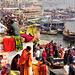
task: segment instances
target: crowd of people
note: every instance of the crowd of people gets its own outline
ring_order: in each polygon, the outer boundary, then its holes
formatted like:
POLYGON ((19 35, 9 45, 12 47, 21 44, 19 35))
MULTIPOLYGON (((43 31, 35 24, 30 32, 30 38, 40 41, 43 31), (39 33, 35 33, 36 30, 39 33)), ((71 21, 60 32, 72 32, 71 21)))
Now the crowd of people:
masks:
MULTIPOLYGON (((51 42, 46 44, 45 46, 41 46, 39 43, 34 42, 33 45, 34 43, 33 48, 33 59, 37 60, 39 64, 36 66, 39 66, 39 68, 38 68, 36 73, 35 74, 35 69, 33 69, 33 75, 47 75, 48 71, 48 67, 47 66, 51 67, 52 68, 53 68, 54 60, 54 58, 64 58, 64 65, 69 65, 69 75, 73 75, 74 74, 73 67, 73 54, 72 54, 70 49, 71 45, 69 42, 68 47, 68 51, 64 51, 66 50, 62 47, 61 43, 59 46, 56 42, 53 42, 53 39, 51 42)), ((31 51, 30 53, 31 47, 29 46, 27 46, 26 49, 24 49, 21 55, 21 57, 19 54, 14 57, 11 64, 11 68, 10 68, 9 64, 4 65, 6 66, 1 66, 1 61, 3 58, 2 54, 1 56, 0 54, 0 74, 4 75, 2 74, 7 73, 6 75, 9 75, 10 74, 10 70, 12 69, 13 70, 18 70, 20 71, 20 75, 29 75, 29 67, 30 67, 32 66, 33 68, 32 64, 31 51)), ((12 15, 5 15, 1 18, 0 23, 0 33, 4 33, 6 34, 5 30, 6 30, 8 35, 12 35, 19 36, 20 34, 20 28, 19 24, 21 24, 21 22, 17 19, 19 18, 15 19, 17 18, 10 16, 12 15)))
POLYGON ((63 53, 64 49, 61 45, 59 46, 55 43, 53 43, 53 40, 45 46, 43 48, 40 44, 34 43, 33 50, 33 52, 37 60, 41 60, 43 58, 47 60, 48 61, 50 56, 52 56, 56 58, 58 57, 63 58, 64 57, 63 53))
POLYGON ((26 49, 24 49, 21 55, 21 56, 18 54, 14 57, 11 64, 7 64, 4 66, 2 66, 1 61, 3 58, 2 54, 1 56, 0 54, 0 75, 11 75, 11 70, 16 70, 20 71, 20 75, 29 75, 30 71, 29 73, 29 67, 33 66, 32 65, 32 61, 31 52, 30 53, 31 47, 29 46, 27 46, 26 49))
MULTIPOLYGON (((10 75, 10 70, 19 70, 20 71, 20 75, 29 75, 29 67, 31 67, 31 65, 33 68, 33 75, 47 75, 49 72, 48 73, 49 67, 52 68, 53 68, 54 62, 54 58, 58 58, 56 57, 63 58, 61 57, 64 50, 64 49, 61 45, 59 46, 55 43, 53 43, 53 39, 52 41, 44 46, 42 46, 38 43, 34 42, 33 45, 34 43, 33 48, 33 60, 36 59, 34 60, 38 61, 38 65, 37 64, 33 64, 34 65, 39 66, 38 67, 38 69, 34 68, 34 66, 33 66, 32 66, 32 61, 31 52, 30 53, 31 47, 29 46, 27 46, 26 49, 23 50, 21 56, 18 54, 14 57, 10 66, 8 65, 10 64, 5 64, 8 66, 9 66, 10 69, 7 68, 9 67, 1 66, 1 61, 3 58, 2 54, 1 56, 0 54, 0 72, 2 73, 9 73, 10 75), (35 71, 36 69, 37 71, 38 72, 35 71), (4 69, 3 71, 1 70, 4 69), (11 65, 11 69, 10 67, 11 65), (6 71, 7 69, 7 72, 6 71)), ((69 65, 69 75, 73 75, 74 74, 73 67, 73 54, 71 53, 70 46, 67 48, 70 50, 66 51, 65 52, 63 56, 64 60, 64 65, 69 65)))
POLYGON ((44 46, 42 46, 40 44, 36 43, 35 41, 33 46, 33 58, 36 59, 37 61, 42 61, 42 60, 45 60, 47 62, 45 63, 47 66, 51 67, 52 69, 54 66, 53 66, 54 65, 54 58, 64 58, 64 62, 63 61, 65 67, 65 65, 68 65, 69 66, 69 75, 73 75, 74 74, 74 71, 73 71, 73 65, 74 65, 73 60, 74 60, 73 55, 71 52, 70 48, 71 48, 71 44, 69 43, 67 48, 68 50, 65 51, 65 49, 62 47, 62 45, 57 45, 57 43, 53 43, 53 40, 52 41, 44 46), (49 64, 49 63, 51 63, 49 64), (50 65, 50 64, 52 64, 50 65))
POLYGON ((20 35, 20 28, 18 20, 13 17, 8 18, 10 17, 7 16, 5 16, 1 18, 0 22, 0 26, 1 30, 0 33, 6 33, 4 34, 8 33, 9 35, 13 35, 17 36, 20 35), (5 30, 6 30, 6 31, 5 32, 5 30))
POLYGON ((14 14, 14 17, 12 13, 8 14, 10 13, 6 14, 2 14, 1 16, 3 17, 0 17, 0 34, 6 33, 4 34, 8 33, 9 35, 13 35, 17 36, 20 35, 20 26, 22 25, 26 25, 27 20, 26 22, 27 19, 24 17, 15 16, 14 14))

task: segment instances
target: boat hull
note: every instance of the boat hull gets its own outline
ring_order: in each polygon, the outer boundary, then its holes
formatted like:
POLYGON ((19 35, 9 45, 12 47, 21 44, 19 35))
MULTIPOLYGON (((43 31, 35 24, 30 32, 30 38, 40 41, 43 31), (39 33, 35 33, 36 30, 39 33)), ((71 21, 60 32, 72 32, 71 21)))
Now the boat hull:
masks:
POLYGON ((40 34, 44 34, 51 35, 57 35, 57 31, 52 32, 46 31, 40 31, 40 34))
POLYGON ((67 41, 74 42, 75 42, 75 36, 73 36, 67 33, 68 32, 63 32, 64 38, 63 39, 67 41))

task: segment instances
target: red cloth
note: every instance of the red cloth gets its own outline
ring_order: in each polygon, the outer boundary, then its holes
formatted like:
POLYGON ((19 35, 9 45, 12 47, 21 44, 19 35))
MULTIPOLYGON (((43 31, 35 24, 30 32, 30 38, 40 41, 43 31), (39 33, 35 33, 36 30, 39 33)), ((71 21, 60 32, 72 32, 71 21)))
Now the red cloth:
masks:
POLYGON ((47 75, 46 70, 46 65, 44 66, 40 65, 40 70, 39 75, 47 75))
POLYGON ((3 41, 3 50, 7 52, 10 52, 15 50, 15 39, 13 38, 4 38, 3 41))
POLYGON ((29 42, 33 39, 35 38, 31 36, 26 34, 20 34, 21 37, 25 38, 25 42, 29 42))

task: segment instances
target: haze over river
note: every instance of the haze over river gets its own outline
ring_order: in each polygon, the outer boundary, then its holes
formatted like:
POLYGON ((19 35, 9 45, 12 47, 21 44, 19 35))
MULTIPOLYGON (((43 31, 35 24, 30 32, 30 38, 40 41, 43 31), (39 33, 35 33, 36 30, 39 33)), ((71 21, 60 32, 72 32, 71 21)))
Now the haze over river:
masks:
MULTIPOLYGON (((45 9, 49 9, 62 8, 67 9, 65 8, 71 7, 75 7, 75 0, 45 0, 43 3, 42 7, 45 9)), ((67 47, 68 44, 69 43, 64 40, 63 39, 63 35, 60 34, 56 36, 54 35, 41 35, 41 38, 39 39, 50 41, 52 40, 57 43, 62 45, 63 47, 67 47)), ((66 29, 64 30, 70 29, 71 32, 75 32, 75 21, 66 21, 66 29)), ((75 44, 73 44, 74 45, 75 47, 75 44)))

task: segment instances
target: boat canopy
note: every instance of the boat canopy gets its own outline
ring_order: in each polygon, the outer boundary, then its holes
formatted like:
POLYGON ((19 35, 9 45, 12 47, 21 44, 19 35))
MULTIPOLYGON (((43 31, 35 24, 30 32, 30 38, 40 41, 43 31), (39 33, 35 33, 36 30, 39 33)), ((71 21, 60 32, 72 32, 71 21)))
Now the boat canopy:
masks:
POLYGON ((55 22, 59 22, 61 21, 57 19, 55 19, 51 21, 55 22))

